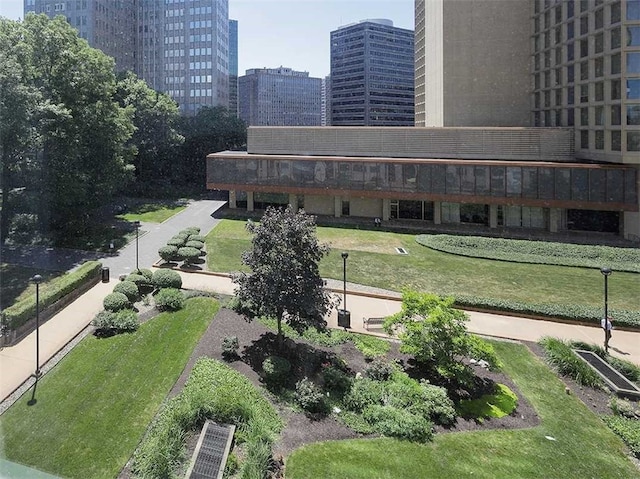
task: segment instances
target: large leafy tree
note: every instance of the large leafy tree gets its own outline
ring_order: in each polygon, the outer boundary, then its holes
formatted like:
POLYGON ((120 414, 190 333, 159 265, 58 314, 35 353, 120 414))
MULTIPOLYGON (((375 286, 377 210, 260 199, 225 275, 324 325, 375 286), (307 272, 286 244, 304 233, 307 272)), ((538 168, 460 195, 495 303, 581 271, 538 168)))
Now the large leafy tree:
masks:
MULTIPOLYGON (((13 147, 2 150, 3 170, 6 157, 12 170, 6 177, 14 191, 21 176, 15 173, 21 165, 30 164, 33 169, 27 180, 22 174, 23 186, 37 192, 39 203, 38 213, 41 229, 53 237, 77 232, 89 218, 89 210, 109 200, 110 195, 130 179, 133 168, 130 164, 132 153, 126 144, 133 132, 132 110, 120 106, 114 98, 116 86, 113 60, 98 50, 91 48, 61 16, 52 20, 43 15, 29 14, 22 23, 1 19, 0 57, 12 59, 3 68, 3 79, 14 85, 3 94, 2 108, 14 108, 13 114, 0 116, 0 131, 11 131, 13 147), (15 67, 15 61, 20 65, 21 71, 15 67)), ((6 231, 11 212, 11 206, 3 217, 3 227, 6 231)), ((6 188, 3 174, 3 194, 6 188)))
POLYGON ((134 161, 136 181, 139 191, 148 183, 152 188, 156 180, 163 179, 171 179, 172 166, 177 163, 176 158, 179 153, 178 148, 184 141, 184 137, 176 130, 181 116, 178 107, 174 100, 166 94, 154 91, 146 83, 130 71, 119 75, 117 85, 116 98, 122 107, 132 109, 133 113, 134 132, 129 143, 135 154, 134 161))
POLYGON ((207 154, 228 150, 235 150, 242 149, 246 144, 247 135, 245 123, 223 107, 203 107, 193 117, 184 117, 183 121, 182 130, 185 140, 182 150, 182 171, 181 176, 186 183, 206 185, 206 159, 207 154))
POLYGON ((397 333, 401 342, 401 352, 413 355, 417 363, 439 376, 450 386, 468 386, 474 375, 470 367, 462 361, 466 358, 483 359, 493 367, 500 366, 491 345, 467 331, 466 323, 469 319, 466 313, 453 307, 454 298, 442 298, 436 295, 411 291, 403 291, 401 311, 386 320, 384 326, 386 332, 390 334, 397 333))
POLYGON ((253 304, 255 314, 276 318, 278 326, 278 339, 282 342, 282 321, 286 322, 296 330, 301 331, 311 326, 321 330, 326 328, 325 316, 335 305, 334 299, 324 288, 324 282, 319 273, 318 263, 329 251, 328 245, 319 243, 316 233, 315 217, 305 214, 302 210, 296 213, 290 205, 285 209, 268 208, 259 223, 247 222, 247 229, 252 235, 252 249, 243 253, 242 262, 251 268, 251 273, 238 273, 233 276, 233 281, 237 284, 236 295, 241 302, 253 304))

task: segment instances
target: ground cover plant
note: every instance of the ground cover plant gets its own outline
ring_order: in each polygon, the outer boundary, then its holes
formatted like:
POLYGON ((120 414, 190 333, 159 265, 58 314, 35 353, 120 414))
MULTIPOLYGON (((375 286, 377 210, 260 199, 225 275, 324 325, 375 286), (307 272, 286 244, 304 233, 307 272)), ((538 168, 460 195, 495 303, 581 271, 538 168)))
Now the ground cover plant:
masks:
POLYGON ((135 204, 127 208, 127 212, 116 216, 129 222, 138 221, 152 223, 161 223, 165 221, 186 208, 186 201, 182 200, 174 201, 152 201, 135 204))
POLYGON ((133 452, 152 418, 185 366, 190 355, 218 308, 218 303, 210 298, 194 298, 187 301, 185 309, 175 313, 163 313, 146 322, 134 333, 101 338, 91 335, 79 343, 59 364, 40 380, 34 393, 28 392, 0 417, 3 442, 2 457, 63 477, 82 478, 111 478, 116 477, 133 452))
POLYGON ((458 255, 479 258, 494 259, 515 262, 569 266, 576 266, 599 269, 604 266, 608 266, 614 270, 640 273, 640 251, 636 248, 627 248, 598 245, 587 245, 526 240, 520 240, 474 236, 448 235, 418 235, 415 240, 420 244, 435 250, 458 255))
POLYGON ((430 478, 472 477, 493 478, 536 478, 563 479, 569 477, 640 478, 640 472, 627 458, 623 444, 576 396, 566 394, 564 385, 541 360, 534 356, 525 346, 513 343, 493 342, 493 346, 504 369, 514 381, 522 394, 531 402, 541 419, 540 425, 529 429, 513 430, 486 430, 460 433, 436 434, 432 443, 423 444, 386 438, 331 441, 306 445, 291 454, 286 463, 287 479, 312 478, 318 479, 341 477, 352 479, 378 477, 396 478, 409 477, 424 477, 427 470, 430 478))
MULTIPOLYGON (((454 296, 475 295, 474 301, 489 298, 492 307, 501 302, 528 305, 540 303, 540 298, 545 298, 546 310, 556 313, 567 311, 570 318, 581 318, 588 313, 595 322, 601 313, 602 276, 598 270, 564 266, 516 263, 458 256, 432 250, 416 243, 415 235, 377 231, 324 227, 317 227, 318 240, 329 243, 332 249, 328 255, 320 261, 320 275, 326 278, 342 279, 343 269, 342 251, 348 251, 348 281, 400 292, 405 288, 454 296), (397 246, 405 248, 410 254, 400 256, 395 250, 397 246)), ((208 268, 213 271, 228 272, 244 270, 240 260, 242 253, 250 248, 250 238, 244 227, 247 221, 225 219, 207 235, 207 251, 216 251, 208 259, 208 268)), ((640 295, 635 294, 640 288, 640 273, 615 272, 609 279, 609 307, 616 319, 624 317, 618 311, 629 311, 629 324, 640 324, 640 295)))

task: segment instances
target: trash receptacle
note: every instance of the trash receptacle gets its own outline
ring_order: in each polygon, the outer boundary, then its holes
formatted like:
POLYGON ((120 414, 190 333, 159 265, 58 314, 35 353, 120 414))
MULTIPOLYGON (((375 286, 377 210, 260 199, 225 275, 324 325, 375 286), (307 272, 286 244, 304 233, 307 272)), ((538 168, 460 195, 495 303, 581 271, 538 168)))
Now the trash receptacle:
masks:
POLYGON ((101 270, 101 279, 103 283, 108 283, 110 280, 110 272, 108 267, 102 267, 101 270))
POLYGON ((346 328, 350 328, 350 311, 349 311, 342 309, 338 309, 338 326, 341 327, 346 328))

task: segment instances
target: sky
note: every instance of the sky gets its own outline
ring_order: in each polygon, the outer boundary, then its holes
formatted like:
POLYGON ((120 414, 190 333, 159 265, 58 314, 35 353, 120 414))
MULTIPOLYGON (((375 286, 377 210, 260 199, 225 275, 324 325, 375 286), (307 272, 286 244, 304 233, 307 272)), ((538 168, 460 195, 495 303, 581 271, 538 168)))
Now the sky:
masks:
MULTIPOLYGON (((329 74, 329 44, 330 32, 341 26, 365 19, 382 18, 392 20, 398 28, 414 29, 414 0, 229 0, 229 18, 238 20, 239 40, 239 76, 251 68, 273 68, 281 66, 289 67, 299 71, 307 71, 313 77, 323 77, 329 74)), ((23 0, 0 0, 0 15, 15 20, 23 17, 23 0)))

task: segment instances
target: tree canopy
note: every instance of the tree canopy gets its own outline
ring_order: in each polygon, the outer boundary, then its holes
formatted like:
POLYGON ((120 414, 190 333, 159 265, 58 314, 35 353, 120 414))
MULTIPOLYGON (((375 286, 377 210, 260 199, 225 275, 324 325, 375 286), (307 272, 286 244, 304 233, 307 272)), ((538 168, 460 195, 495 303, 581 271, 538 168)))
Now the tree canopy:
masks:
POLYGON ((316 233, 315 217, 300 211, 296 213, 290 205, 286 209, 268 208, 259 223, 248 221, 247 230, 253 234, 252 249, 243 253, 242 262, 251 268, 251 273, 238 273, 233 276, 233 281, 237 284, 236 295, 241 302, 255 304, 255 314, 276 318, 278 325, 278 336, 282 338, 282 320, 300 332, 311 326, 320 329, 326 328, 325 316, 336 304, 334 298, 324 288, 324 282, 319 273, 318 262, 330 251, 327 245, 319 243, 316 233))

